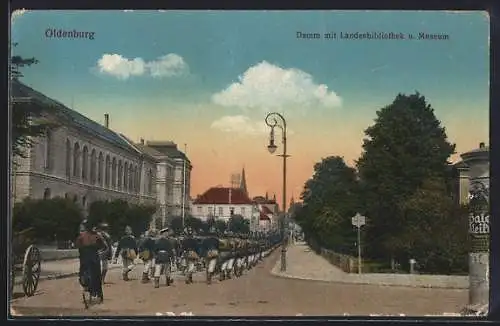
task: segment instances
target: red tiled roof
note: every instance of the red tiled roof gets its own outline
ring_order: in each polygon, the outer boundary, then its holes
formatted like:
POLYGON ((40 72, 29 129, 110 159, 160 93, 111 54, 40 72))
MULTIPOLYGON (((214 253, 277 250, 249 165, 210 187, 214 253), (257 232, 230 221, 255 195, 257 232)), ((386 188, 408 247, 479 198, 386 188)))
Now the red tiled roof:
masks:
POLYGON ((260 213, 260 218, 258 219, 262 220, 266 220, 270 221, 271 220, 265 213, 261 212, 260 213))
POLYGON ((244 191, 238 188, 212 187, 205 192, 196 199, 193 204, 232 204, 238 205, 239 204, 252 204, 252 200, 244 193, 244 191))
POLYGON ((262 206, 262 212, 265 214, 273 214, 273 212, 266 206, 262 206))

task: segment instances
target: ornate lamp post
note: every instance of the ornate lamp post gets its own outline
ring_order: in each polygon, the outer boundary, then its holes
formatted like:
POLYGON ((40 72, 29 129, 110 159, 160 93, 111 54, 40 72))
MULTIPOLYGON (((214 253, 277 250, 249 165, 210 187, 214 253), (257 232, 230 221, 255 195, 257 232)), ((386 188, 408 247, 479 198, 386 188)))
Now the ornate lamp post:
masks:
POLYGON ((275 136, 274 132, 276 127, 281 129, 282 135, 283 153, 277 156, 283 157, 283 179, 282 202, 282 211, 283 213, 280 220, 280 230, 282 242, 281 257, 281 272, 286 271, 286 260, 287 242, 285 239, 285 226, 286 204, 286 159, 290 156, 287 153, 287 139, 286 135, 287 131, 287 127, 285 118, 281 114, 274 112, 267 114, 265 120, 266 124, 271 128, 268 150, 272 154, 274 154, 277 148, 275 141, 275 136))

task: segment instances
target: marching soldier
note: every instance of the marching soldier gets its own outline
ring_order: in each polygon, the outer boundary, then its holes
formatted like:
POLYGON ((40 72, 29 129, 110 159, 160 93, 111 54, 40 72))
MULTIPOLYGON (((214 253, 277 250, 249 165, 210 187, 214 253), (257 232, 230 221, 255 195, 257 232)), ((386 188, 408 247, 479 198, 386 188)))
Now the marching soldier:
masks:
POLYGON ((185 284, 189 284, 193 282, 192 276, 194 272, 195 267, 195 263, 199 258, 197 253, 198 245, 196 240, 194 237, 193 231, 191 228, 187 228, 187 237, 183 241, 183 250, 187 264, 186 277, 185 284))
POLYGON ((139 256, 144 264, 144 268, 142 278, 142 282, 145 283, 149 282, 150 278, 151 271, 154 266, 154 260, 155 240, 152 238, 155 236, 154 231, 155 230, 145 231, 144 238, 140 240, 139 249, 139 256))
POLYGON ((211 229, 209 232, 208 236, 203 239, 202 245, 204 254, 206 269, 206 278, 207 284, 211 284, 212 276, 214 275, 217 264, 219 253, 219 240, 217 237, 215 230, 211 229))
POLYGON ((159 289, 160 278, 161 274, 164 274, 166 279, 166 285, 168 286, 173 283, 173 279, 171 277, 171 258, 175 256, 175 250, 169 237, 169 228, 165 228, 160 230, 160 234, 159 238, 155 241, 154 252, 155 257, 154 282, 154 287, 159 289))
POLYGON ((108 269, 109 261, 113 260, 112 259, 112 244, 111 237, 108 232, 109 225, 104 222, 99 224, 97 230, 99 234, 107 245, 106 249, 100 252, 101 266, 101 281, 103 285, 105 283, 105 279, 108 269))
POLYGON ((134 261, 137 256, 137 245, 135 237, 132 233, 132 229, 130 226, 126 226, 125 231, 125 235, 119 240, 118 246, 116 250, 114 259, 114 263, 116 263, 119 254, 122 258, 123 268, 122 275, 124 281, 129 281, 128 274, 134 267, 134 261))
POLYGON ((245 268, 247 264, 247 254, 248 256, 247 240, 244 235, 240 233, 238 236, 238 245, 236 273, 235 273, 238 277, 242 275, 245 268))
POLYGON ((223 281, 226 277, 226 271, 229 260, 231 253, 231 245, 228 236, 227 232, 223 232, 225 233, 219 235, 219 277, 220 281, 223 281))

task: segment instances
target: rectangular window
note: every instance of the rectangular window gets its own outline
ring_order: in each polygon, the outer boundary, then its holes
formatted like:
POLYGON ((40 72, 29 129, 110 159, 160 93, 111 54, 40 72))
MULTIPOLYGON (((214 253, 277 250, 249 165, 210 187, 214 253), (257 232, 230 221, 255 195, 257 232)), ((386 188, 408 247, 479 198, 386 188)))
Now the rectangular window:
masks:
POLYGON ((230 207, 230 214, 231 216, 235 214, 235 208, 234 207, 230 207))
POLYGON ((200 206, 197 207, 198 214, 202 214, 202 207, 200 206))
POLYGON ((245 207, 241 207, 241 215, 243 215, 244 217, 245 213, 245 207))
POLYGON ((209 216, 213 216, 214 214, 214 208, 213 207, 209 207, 208 212, 209 216))
POLYGON ((219 216, 223 216, 223 207, 219 207, 218 210, 218 214, 219 216))

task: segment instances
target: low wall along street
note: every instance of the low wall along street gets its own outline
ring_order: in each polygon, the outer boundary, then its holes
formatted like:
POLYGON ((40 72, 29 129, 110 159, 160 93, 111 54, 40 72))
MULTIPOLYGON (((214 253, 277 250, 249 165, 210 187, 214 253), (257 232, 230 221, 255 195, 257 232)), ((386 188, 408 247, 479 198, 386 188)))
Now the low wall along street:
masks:
MULTIPOLYGON (((469 289, 469 276, 445 275, 408 274, 382 273, 367 273, 357 274, 358 267, 357 264, 357 258, 346 255, 336 253, 332 251, 324 249, 320 249, 318 254, 332 265, 340 269, 344 272, 341 277, 334 280, 326 279, 316 279, 314 280, 330 281, 343 283, 375 285, 390 286, 416 287, 431 288, 462 289, 469 289)), ((280 275, 277 269, 275 275, 280 275)), ((293 276, 282 275, 280 276, 291 277, 293 276)), ((478 258, 475 259, 484 259, 484 257, 478 258)))

